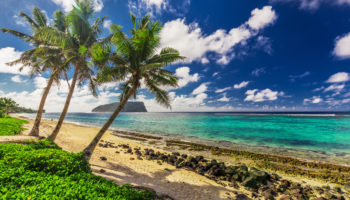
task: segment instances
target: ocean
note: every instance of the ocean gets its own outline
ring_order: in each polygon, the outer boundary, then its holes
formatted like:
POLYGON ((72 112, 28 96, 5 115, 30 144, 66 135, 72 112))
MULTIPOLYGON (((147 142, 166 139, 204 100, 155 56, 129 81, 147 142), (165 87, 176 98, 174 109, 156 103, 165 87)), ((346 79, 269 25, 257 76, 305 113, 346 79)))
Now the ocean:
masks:
MULTIPOLYGON (((350 154, 350 113, 244 113, 175 113, 121 113, 114 122, 111 128, 125 130, 134 131, 186 138, 195 138, 203 140, 218 141, 225 141, 238 144, 253 146, 273 147, 300 150, 309 150, 327 153, 344 154, 350 154)), ((90 126, 101 127, 112 113, 68 113, 65 121, 90 126)), ((57 120, 59 117, 59 113, 44 113, 43 118, 57 120)), ((34 118, 36 114, 26 114, 27 117, 34 118)))

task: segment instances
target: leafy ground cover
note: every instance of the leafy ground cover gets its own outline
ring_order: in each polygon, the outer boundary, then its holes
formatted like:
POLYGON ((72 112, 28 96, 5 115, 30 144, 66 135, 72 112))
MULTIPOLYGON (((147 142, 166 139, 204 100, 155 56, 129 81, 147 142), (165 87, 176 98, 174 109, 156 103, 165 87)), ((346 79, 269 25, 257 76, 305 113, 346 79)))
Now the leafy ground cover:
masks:
POLYGON ((20 119, 13 118, 8 116, 1 118, 0 119, 0 136, 3 136, 16 135, 21 131, 23 130, 22 126, 24 123, 28 123, 28 121, 20 119))
POLYGON ((38 143, 31 143, 27 145, 19 144, 0 144, 0 199, 49 199, 53 200, 58 199, 106 199, 129 200, 143 200, 154 199, 150 191, 137 190, 127 185, 118 185, 112 181, 93 175, 89 165, 81 153, 70 153, 60 149, 57 145, 46 140, 42 140, 38 143))

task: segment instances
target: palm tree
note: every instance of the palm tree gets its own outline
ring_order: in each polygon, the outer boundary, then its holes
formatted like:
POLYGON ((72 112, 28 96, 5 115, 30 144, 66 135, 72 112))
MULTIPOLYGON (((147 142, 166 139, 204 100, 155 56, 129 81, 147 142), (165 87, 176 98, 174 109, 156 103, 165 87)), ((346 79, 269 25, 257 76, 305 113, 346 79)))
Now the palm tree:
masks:
POLYGON ((117 81, 115 82, 125 81, 120 88, 122 92, 119 105, 89 145, 84 150, 84 155, 89 158, 101 138, 121 111, 128 100, 132 96, 136 99, 137 89, 141 87, 141 82, 144 81, 146 88, 155 95, 156 101, 167 108, 171 108, 168 92, 161 88, 166 86, 177 87, 178 78, 173 76, 173 72, 163 69, 168 65, 184 58, 180 56, 178 51, 172 48, 163 48, 157 53, 160 43, 159 33, 161 29, 161 24, 157 21, 152 23, 149 16, 143 17, 138 23, 135 17, 131 12, 131 19, 134 27, 131 31, 131 37, 129 37, 121 31, 121 27, 116 25, 111 25, 111 31, 113 35, 111 39, 114 48, 101 46, 95 49, 93 57, 96 64, 102 66, 102 70, 98 73, 97 78, 98 82, 104 82, 117 81))
MULTIPOLYGON (((35 47, 22 53, 19 59, 18 59, 7 64, 11 66, 18 64, 22 64, 20 71, 25 67, 30 67, 30 75, 33 76, 47 71, 51 71, 51 74, 48 80, 47 85, 44 89, 39 106, 35 120, 34 124, 29 135, 34 136, 39 136, 39 128, 46 100, 53 83, 59 84, 59 81, 62 74, 65 74, 67 67, 62 61, 63 60, 63 56, 60 50, 56 48, 52 48, 48 46, 45 47, 43 42, 39 42, 37 38, 36 39, 34 35, 43 28, 48 26, 46 15, 39 8, 35 7, 33 10, 33 19, 21 11, 19 15, 27 21, 30 25, 32 29, 33 36, 28 35, 14 30, 4 28, 0 29, 5 33, 9 33, 13 35, 23 39, 27 42, 33 43, 35 47)), ((66 29, 64 25, 65 24, 64 15, 61 11, 56 11, 54 23, 53 28, 63 31, 66 29)))
POLYGON ((94 15, 93 4, 92 0, 75 0, 75 5, 72 11, 67 15, 66 20, 67 29, 65 32, 54 29, 51 27, 47 27, 38 32, 37 36, 40 40, 45 42, 50 46, 54 46, 61 49, 65 52, 66 59, 66 63, 74 65, 74 72, 72 80, 63 110, 59 118, 57 125, 48 139, 53 141, 57 136, 67 113, 71 99, 73 95, 75 87, 77 83, 82 84, 86 81, 88 81, 91 89, 94 96, 97 96, 93 80, 94 72, 89 63, 89 60, 91 49, 96 42, 104 42, 104 40, 99 41, 98 36, 102 32, 101 28, 105 18, 97 18, 91 25, 90 22, 94 15))
POLYGON ((18 107, 18 105, 15 101, 10 98, 9 98, 4 97, 0 98, 0 110, 2 110, 8 115, 14 108, 18 107))

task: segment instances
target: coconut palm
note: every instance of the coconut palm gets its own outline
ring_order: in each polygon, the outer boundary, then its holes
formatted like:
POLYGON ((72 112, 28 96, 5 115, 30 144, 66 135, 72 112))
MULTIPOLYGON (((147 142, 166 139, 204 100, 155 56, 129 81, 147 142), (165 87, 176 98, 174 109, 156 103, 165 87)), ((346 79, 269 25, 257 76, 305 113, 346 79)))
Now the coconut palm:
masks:
POLYGON ((69 12, 66 18, 66 22, 67 30, 64 32, 58 30, 51 27, 46 27, 40 30, 36 35, 40 41, 46 42, 48 46, 53 46, 61 49, 65 52, 66 60, 65 62, 74 66, 74 72, 64 107, 57 124, 51 135, 47 138, 50 140, 54 140, 58 134, 68 110, 70 102, 74 92, 75 87, 78 83, 81 85, 88 81, 90 85, 90 88, 94 96, 97 96, 93 80, 94 72, 89 63, 89 60, 91 49, 95 43, 100 42, 98 38, 99 34, 101 34, 103 22, 105 18, 98 18, 92 23, 90 23, 94 15, 93 4, 92 0, 75 0, 75 4, 73 10, 69 12))
MULTIPOLYGON (((63 55, 60 49, 50 47, 44 45, 44 43, 39 41, 34 35, 43 28, 48 27, 46 15, 39 8, 35 7, 32 14, 33 18, 26 14, 22 12, 18 13, 23 19, 27 21, 32 28, 33 36, 14 30, 4 28, 0 29, 5 33, 9 33, 13 35, 23 39, 27 42, 33 44, 34 48, 28 50, 21 54, 20 58, 7 64, 11 66, 18 64, 22 65, 19 71, 22 71, 24 67, 30 67, 30 73, 31 77, 35 75, 41 74, 48 71, 51 71, 51 73, 46 86, 43 91, 43 92, 33 127, 29 135, 34 136, 39 136, 39 128, 46 100, 50 90, 54 82, 58 85, 61 76, 66 73, 67 66, 63 62, 63 55)), ((55 16, 54 23, 52 27, 58 30, 63 31, 66 29, 64 25, 65 23, 64 14, 60 11, 56 11, 55 16)))
POLYGON ((152 23, 149 16, 143 17, 138 23, 134 14, 131 14, 132 23, 134 27, 131 31, 131 36, 129 37, 121 31, 121 27, 114 25, 111 26, 112 37, 111 41, 114 46, 110 47, 100 46, 96 48, 93 57, 96 64, 103 67, 97 75, 98 82, 106 82, 115 81, 117 82, 124 81, 120 89, 122 92, 120 98, 120 102, 118 106, 107 121, 84 151, 84 155, 89 158, 101 138, 121 111, 128 100, 133 96, 136 100, 137 91, 141 86, 141 82, 144 82, 147 89, 155 95, 156 101, 167 108, 171 108, 168 92, 161 87, 177 87, 178 78, 173 76, 173 72, 163 69, 168 65, 184 58, 180 56, 178 51, 172 48, 163 48, 158 52, 160 45, 159 33, 161 29, 161 24, 157 21, 152 23))

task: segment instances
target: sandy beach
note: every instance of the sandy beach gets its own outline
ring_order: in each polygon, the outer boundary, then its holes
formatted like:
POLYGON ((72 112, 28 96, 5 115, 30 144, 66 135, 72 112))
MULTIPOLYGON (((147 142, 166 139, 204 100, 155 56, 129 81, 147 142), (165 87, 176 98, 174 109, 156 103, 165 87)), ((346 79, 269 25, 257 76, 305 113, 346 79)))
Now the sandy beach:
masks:
MULTIPOLYGON (((152 189, 160 195, 171 197, 173 199, 204 199, 208 200, 231 199, 245 199, 246 196, 252 199, 263 199, 266 197, 260 196, 255 190, 247 190, 243 187, 238 188, 224 182, 220 182, 212 180, 193 171, 187 170, 182 168, 178 169, 174 166, 166 163, 162 163, 152 160, 139 160, 135 154, 126 153, 125 149, 116 146, 121 145, 127 145, 132 149, 138 148, 143 149, 150 148, 156 151, 168 153, 173 150, 168 147, 161 148, 156 146, 162 146, 155 140, 152 142, 146 142, 141 139, 137 141, 126 137, 118 137, 113 135, 112 131, 108 131, 104 136, 101 141, 113 144, 116 148, 103 148, 100 146, 94 151, 90 163, 95 174, 117 182, 119 184, 130 184, 137 187, 152 189)), ((55 142, 65 150, 72 152, 81 152, 93 138, 98 131, 98 128, 83 126, 65 122, 55 142)), ((283 178, 296 182, 303 185, 308 185, 314 187, 321 187, 327 185, 334 187, 335 185, 307 179, 294 177, 283 175, 283 178)), ((56 123, 55 121, 43 119, 41 124, 40 131, 40 136, 46 137, 53 129, 56 123)), ((12 116, 28 120, 31 123, 25 124, 26 130, 21 133, 21 135, 27 135, 33 123, 32 119, 25 118, 18 114, 12 116)), ((225 156, 218 156, 214 158, 228 162, 229 160, 225 160, 225 156)), ((198 152, 190 152, 183 149, 182 153, 184 152, 198 156, 198 152)), ((275 199, 283 199, 284 195, 280 195, 275 199)), ((349 199, 346 193, 344 199, 349 199)), ((241 159, 238 163, 242 163, 241 159)))

